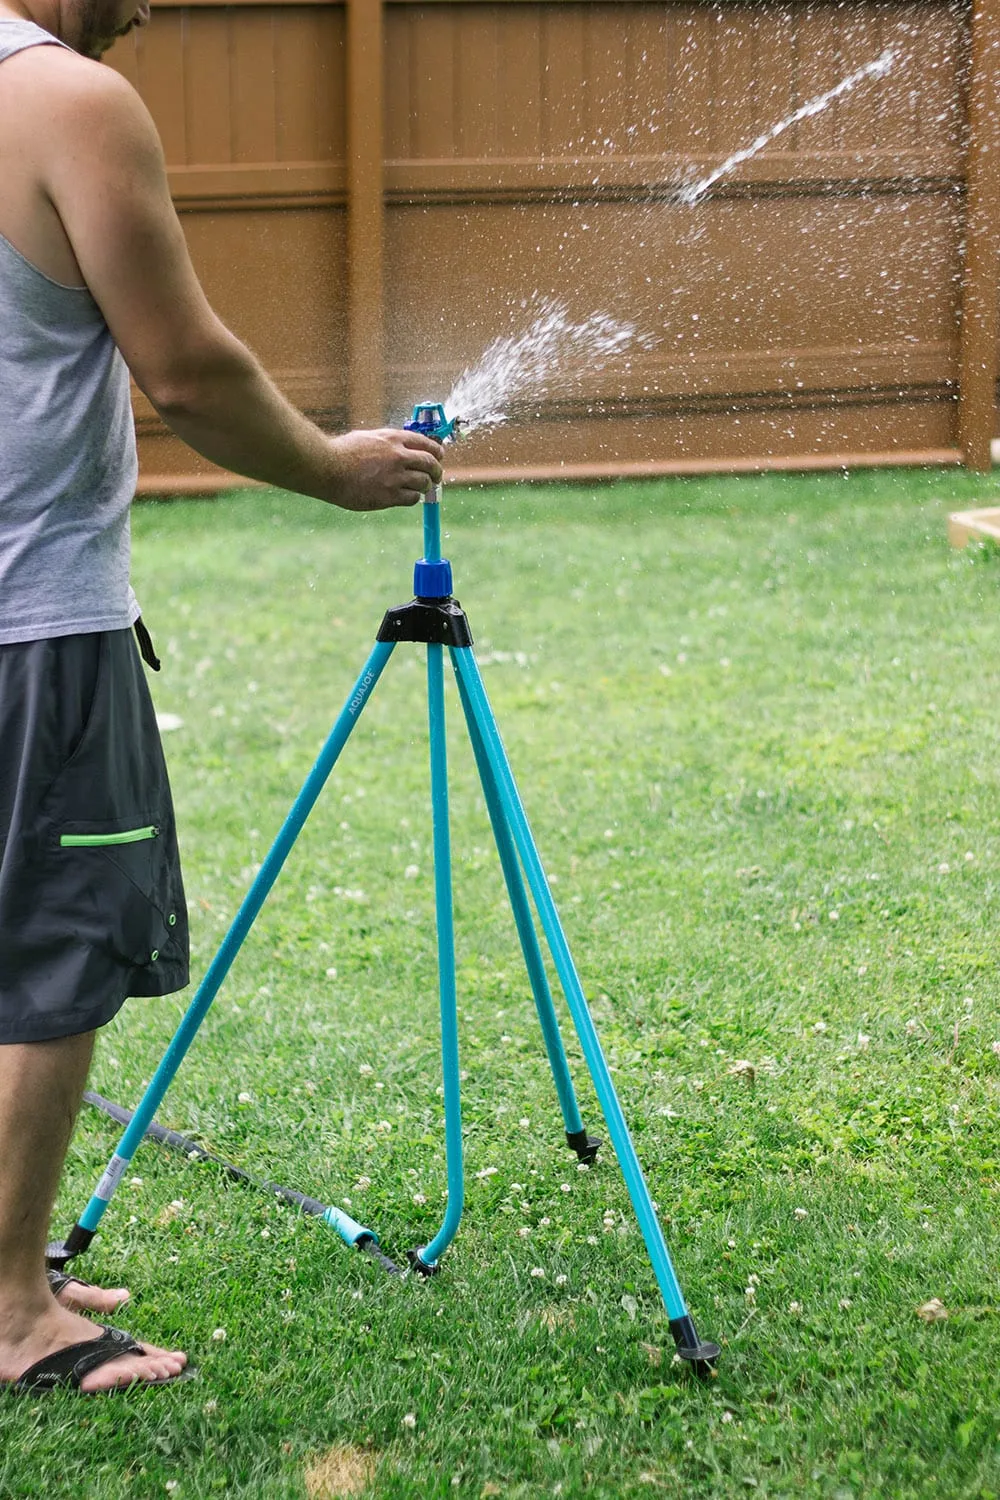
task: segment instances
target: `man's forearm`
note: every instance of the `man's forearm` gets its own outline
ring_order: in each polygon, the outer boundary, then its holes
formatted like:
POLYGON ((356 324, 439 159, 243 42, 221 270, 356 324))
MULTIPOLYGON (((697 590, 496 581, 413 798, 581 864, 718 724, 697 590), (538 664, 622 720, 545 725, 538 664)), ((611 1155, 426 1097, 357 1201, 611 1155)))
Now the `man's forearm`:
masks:
POLYGON ((228 335, 199 359, 190 376, 177 380, 170 391, 147 393, 162 419, 180 438, 213 463, 247 477, 336 503, 345 474, 333 441, 284 398, 251 353, 233 335, 228 335))

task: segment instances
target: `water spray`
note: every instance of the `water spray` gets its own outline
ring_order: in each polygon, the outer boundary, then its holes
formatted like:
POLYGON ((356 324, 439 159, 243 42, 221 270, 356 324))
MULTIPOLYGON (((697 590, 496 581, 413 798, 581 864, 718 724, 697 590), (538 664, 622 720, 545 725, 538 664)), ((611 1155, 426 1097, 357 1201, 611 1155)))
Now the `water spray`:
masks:
POLYGON ((717 181, 728 174, 736 167, 753 158, 787 130, 807 118, 817 115, 838 98, 848 93, 868 78, 882 78, 890 72, 898 60, 898 53, 892 48, 887 48, 871 62, 857 69, 832 88, 808 100, 791 114, 759 136, 747 146, 734 153, 714 171, 698 181, 677 191, 673 200, 688 207, 697 204, 717 181))

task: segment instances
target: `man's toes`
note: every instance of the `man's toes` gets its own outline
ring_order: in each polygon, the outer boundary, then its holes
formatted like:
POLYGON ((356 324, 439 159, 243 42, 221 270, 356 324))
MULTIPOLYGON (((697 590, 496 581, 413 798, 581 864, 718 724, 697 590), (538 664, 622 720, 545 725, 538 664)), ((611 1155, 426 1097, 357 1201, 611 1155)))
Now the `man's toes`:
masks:
POLYGON ((73 1311, 106 1314, 113 1313, 130 1299, 130 1292, 124 1288, 111 1289, 97 1287, 71 1282, 57 1294, 57 1301, 64 1307, 73 1311))
POLYGON ((86 1393, 94 1393, 128 1386, 137 1383, 153 1384, 169 1380, 180 1374, 187 1364, 187 1356, 180 1351, 167 1351, 143 1344, 144 1355, 126 1355, 111 1361, 88 1374, 81 1382, 81 1390, 86 1393))

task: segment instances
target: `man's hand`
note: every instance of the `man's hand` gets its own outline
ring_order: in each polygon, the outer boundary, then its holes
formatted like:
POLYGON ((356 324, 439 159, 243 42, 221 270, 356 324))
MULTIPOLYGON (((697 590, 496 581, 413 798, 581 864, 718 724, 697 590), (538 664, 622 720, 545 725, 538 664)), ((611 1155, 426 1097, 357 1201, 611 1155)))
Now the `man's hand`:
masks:
POLYGON ((418 433, 386 428, 351 432, 331 440, 339 471, 330 494, 323 497, 346 510, 363 512, 416 504, 441 480, 443 453, 441 444, 418 433))

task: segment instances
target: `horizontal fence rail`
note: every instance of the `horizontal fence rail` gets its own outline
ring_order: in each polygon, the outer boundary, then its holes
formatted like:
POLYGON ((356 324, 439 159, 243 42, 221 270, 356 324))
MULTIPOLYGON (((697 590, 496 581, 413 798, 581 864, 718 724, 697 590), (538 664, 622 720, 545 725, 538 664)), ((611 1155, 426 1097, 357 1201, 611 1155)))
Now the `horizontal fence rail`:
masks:
MULTIPOLYGON (((599 314, 635 325, 639 337, 617 357, 597 359, 579 342, 510 407, 511 424, 473 434, 456 452, 462 477, 484 479, 562 473, 565 477, 915 461, 989 464, 996 414, 1000 129, 993 114, 1000 74, 1000 0, 882 0, 682 4, 629 0, 241 0, 233 5, 155 0, 151 26, 120 41, 110 59, 146 99, 164 140, 172 189, 198 271, 218 312, 257 351, 289 397, 329 428, 400 419, 417 399, 442 399, 496 337, 518 338, 543 309, 559 303, 571 323, 599 314), (748 152, 754 143, 890 49, 894 63, 748 152), (692 205, 678 191, 715 173, 737 152, 744 155, 692 205)), ((187 451, 136 392, 143 490, 197 490, 233 482, 187 451)))

